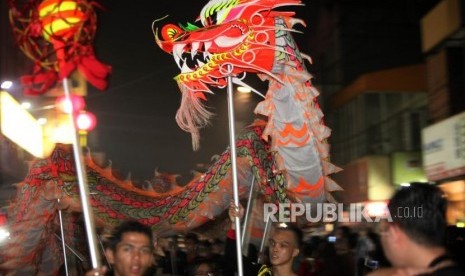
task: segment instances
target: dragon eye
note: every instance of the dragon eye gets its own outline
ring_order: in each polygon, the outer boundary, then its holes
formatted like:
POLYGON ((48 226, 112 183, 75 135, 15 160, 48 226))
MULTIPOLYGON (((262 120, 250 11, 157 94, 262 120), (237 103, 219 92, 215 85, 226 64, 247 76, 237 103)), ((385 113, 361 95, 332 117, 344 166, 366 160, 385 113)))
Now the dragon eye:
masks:
POLYGON ((183 32, 182 29, 177 26, 172 24, 164 25, 161 31, 162 38, 166 41, 170 40, 174 40, 180 36, 183 32))

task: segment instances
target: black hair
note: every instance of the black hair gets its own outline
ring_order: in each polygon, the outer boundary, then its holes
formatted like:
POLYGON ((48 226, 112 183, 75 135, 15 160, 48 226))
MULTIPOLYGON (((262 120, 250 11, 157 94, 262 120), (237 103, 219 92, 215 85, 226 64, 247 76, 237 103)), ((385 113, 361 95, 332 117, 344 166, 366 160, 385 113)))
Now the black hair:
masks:
POLYGON ((393 221, 416 243, 428 246, 443 246, 445 242, 446 220, 446 214, 447 202, 444 194, 438 187, 431 184, 419 183, 414 183, 407 187, 403 187, 397 191, 388 204, 388 208, 393 221))
POLYGON ((352 234, 352 230, 347 226, 343 225, 345 226, 341 226, 338 228, 335 229, 337 230, 339 229, 342 236, 342 238, 344 238, 348 240, 352 234))
POLYGON ((198 258, 188 267, 188 271, 187 271, 189 276, 195 276, 196 273, 198 268, 203 264, 206 264, 211 269, 213 273, 217 273, 215 275, 221 271, 220 267, 218 263, 212 260, 203 258, 198 258))
POLYGON ((302 244, 303 238, 303 233, 302 231, 296 224, 292 223, 287 223, 284 225, 278 225, 275 230, 280 231, 288 231, 293 233, 295 240, 297 249, 298 248, 300 248, 302 244))
POLYGON ((257 260, 259 254, 258 249, 253 243, 249 243, 248 245, 247 252, 247 257, 252 260, 257 260))
POLYGON ((195 242, 196 243, 200 242, 199 241, 198 235, 196 233, 190 232, 185 235, 185 240, 191 240, 195 242))
POLYGON ((137 221, 133 220, 124 221, 113 230, 111 234, 106 240, 106 247, 114 251, 118 243, 122 241, 123 234, 130 232, 134 232, 139 233, 146 235, 149 239, 152 246, 153 244, 153 235, 151 229, 147 226, 137 221))

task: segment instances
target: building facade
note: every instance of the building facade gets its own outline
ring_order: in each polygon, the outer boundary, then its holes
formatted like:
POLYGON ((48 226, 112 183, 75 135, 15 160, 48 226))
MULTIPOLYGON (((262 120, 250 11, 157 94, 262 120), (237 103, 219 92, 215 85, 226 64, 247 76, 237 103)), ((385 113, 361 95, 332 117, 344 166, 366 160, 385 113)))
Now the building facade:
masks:
POLYGON ((439 1, 351 1, 328 0, 319 2, 315 29, 317 33, 310 40, 314 65, 315 77, 314 82, 322 92, 322 102, 325 112, 325 121, 332 130, 330 141, 331 147, 331 160, 345 170, 333 177, 344 188, 344 192, 337 194, 335 198, 344 203, 363 203, 388 200, 396 187, 412 182, 426 182, 422 161, 422 149, 421 130, 429 124, 427 65, 422 47, 421 19, 439 1))
POLYGON ((465 224, 465 25, 465 0, 419 1, 348 1, 329 0, 319 2, 315 34, 310 41, 314 61, 315 83, 322 91, 326 122, 333 130, 330 140, 332 161, 345 169, 333 178, 346 190, 335 197, 343 203, 363 203, 387 200, 396 187, 413 182, 429 182, 442 188, 448 196, 449 201, 448 220, 450 224, 465 224))
POLYGON ((428 96, 428 107, 430 122, 422 131, 423 158, 425 171, 428 179, 437 183, 446 193, 449 199, 448 220, 450 224, 455 224, 465 227, 465 0, 442 0, 435 6, 421 19, 422 41, 422 51, 425 57, 428 80, 427 92, 428 96))

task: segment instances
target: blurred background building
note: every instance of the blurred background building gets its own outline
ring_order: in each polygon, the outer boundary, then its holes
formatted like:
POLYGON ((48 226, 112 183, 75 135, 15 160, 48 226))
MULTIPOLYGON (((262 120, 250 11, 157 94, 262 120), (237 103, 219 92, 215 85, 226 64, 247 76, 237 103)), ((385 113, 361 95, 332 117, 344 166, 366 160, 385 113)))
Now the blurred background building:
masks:
MULTIPOLYGON (((2 11, 0 18, 0 83, 9 80, 17 83, 19 78, 30 66, 30 62, 18 48, 14 41, 7 14, 8 6, 7 1, 0 1, 0 11, 2 11)), ((20 147, 0 134, 0 188, 2 192, 0 194, 0 201, 4 202, 13 190, 13 188, 10 184, 20 181, 25 175, 27 168, 25 161, 31 158, 30 154, 20 147)), ((22 91, 20 87, 14 85, 9 89, 9 93, 16 98, 22 97, 22 91)))
POLYGON ((314 34, 310 41, 316 78, 314 82, 322 92, 326 123, 333 129, 330 141, 332 162, 343 167, 344 171, 333 177, 346 190, 337 195, 337 199, 345 203, 355 203, 386 202, 397 187, 414 182, 435 182, 447 192, 452 202, 449 221, 452 225, 464 221, 464 187, 465 159, 462 151, 465 146, 464 117, 465 106, 464 67, 465 2, 460 0, 424 1, 353 1, 323 0, 318 3, 318 8, 314 15, 317 19, 313 28, 314 34))
MULTIPOLYGON (((32 63, 19 48, 12 33, 8 15, 8 1, 1 1, 0 6, 2 13, 0 17, 0 78, 1 90, 0 105, 1 109, 0 116, 1 125, 0 142, 0 197, 1 207, 15 192, 13 184, 23 180, 28 170, 28 162, 37 157, 45 156, 52 151, 55 142, 66 142, 71 139, 64 129, 69 125, 69 119, 66 114, 59 110, 57 99, 63 98, 63 90, 60 84, 41 96, 24 95, 20 80, 21 76, 31 73, 32 63)), ((73 94, 83 96, 87 95, 87 87, 86 82, 82 76, 76 72, 69 78, 73 94)), ((87 133, 82 132, 83 147, 87 141, 87 133)))

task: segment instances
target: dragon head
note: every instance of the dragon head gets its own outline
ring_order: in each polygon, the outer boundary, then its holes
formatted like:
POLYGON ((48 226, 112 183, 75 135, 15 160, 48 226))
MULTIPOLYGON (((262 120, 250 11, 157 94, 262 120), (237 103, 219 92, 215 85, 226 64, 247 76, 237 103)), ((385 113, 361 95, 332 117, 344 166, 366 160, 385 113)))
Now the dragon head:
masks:
POLYGON ((212 93, 209 87, 225 87, 228 75, 236 76, 244 72, 261 73, 272 75, 273 69, 277 62, 277 57, 285 51, 283 44, 277 38, 277 32, 288 30, 286 25, 278 26, 275 19, 287 20, 295 14, 291 12, 273 11, 277 7, 293 5, 302 5, 300 0, 210 0, 203 8, 197 20, 200 26, 189 23, 182 25, 169 24, 155 30, 155 39, 160 48, 166 52, 173 55, 175 61, 181 71, 175 78, 183 95, 181 105, 176 116, 176 120, 182 129, 192 134, 194 149, 198 146, 198 129, 208 124, 211 114, 204 106, 201 100, 206 100, 205 93, 212 93))

